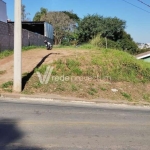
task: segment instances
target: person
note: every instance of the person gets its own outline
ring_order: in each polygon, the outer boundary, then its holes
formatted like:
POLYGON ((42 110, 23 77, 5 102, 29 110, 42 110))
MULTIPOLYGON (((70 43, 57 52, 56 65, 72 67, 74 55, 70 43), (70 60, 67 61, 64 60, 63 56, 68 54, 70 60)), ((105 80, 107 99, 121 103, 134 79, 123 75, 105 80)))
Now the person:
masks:
POLYGON ((47 50, 51 50, 52 48, 52 44, 46 40, 44 40, 44 42, 47 48, 47 50))

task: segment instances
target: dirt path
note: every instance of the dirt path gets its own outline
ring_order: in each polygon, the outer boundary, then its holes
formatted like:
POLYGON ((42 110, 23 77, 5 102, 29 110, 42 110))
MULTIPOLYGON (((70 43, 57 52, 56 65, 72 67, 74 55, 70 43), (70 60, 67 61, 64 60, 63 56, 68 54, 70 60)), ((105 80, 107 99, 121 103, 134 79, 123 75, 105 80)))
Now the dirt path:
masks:
MULTIPOLYGON (((67 49, 57 49, 55 48, 54 50, 48 51, 44 49, 35 49, 27 51, 22 52, 22 73, 30 72, 39 64, 47 64, 53 62, 53 61, 58 59, 62 57, 68 57, 72 55, 76 55, 75 51, 74 51, 67 49)), ((4 73, 0 73, 0 85, 8 81, 12 81, 13 79, 13 75, 14 63, 13 59, 14 55, 7 57, 3 59, 0 59, 0 72, 3 72, 4 70, 4 73)), ((85 50, 77 50, 78 53, 85 53, 85 50)))

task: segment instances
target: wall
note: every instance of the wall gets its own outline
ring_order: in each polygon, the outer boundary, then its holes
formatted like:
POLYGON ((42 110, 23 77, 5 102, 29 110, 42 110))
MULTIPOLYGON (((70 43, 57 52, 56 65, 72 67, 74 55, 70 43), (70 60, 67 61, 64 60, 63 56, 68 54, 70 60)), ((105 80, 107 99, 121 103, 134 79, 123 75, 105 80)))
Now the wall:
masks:
MULTIPOLYGON (((0 52, 4 50, 13 50, 14 48, 14 26, 12 24, 8 24, 0 21, 0 52)), ((44 40, 47 39, 48 41, 52 41, 51 40, 47 38, 43 35, 42 35, 32 32, 23 29, 22 32, 22 46, 32 46, 30 45, 43 46, 44 44, 44 40)))
POLYGON ((150 62, 150 56, 149 57, 142 59, 146 62, 150 62))

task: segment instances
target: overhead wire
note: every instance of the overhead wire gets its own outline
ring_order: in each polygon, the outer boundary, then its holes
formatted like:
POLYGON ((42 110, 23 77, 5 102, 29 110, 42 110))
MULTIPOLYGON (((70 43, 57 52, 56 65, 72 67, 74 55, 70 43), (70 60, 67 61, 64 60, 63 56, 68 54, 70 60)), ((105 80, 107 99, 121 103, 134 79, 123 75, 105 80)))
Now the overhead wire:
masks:
POLYGON ((136 0, 149 7, 150 7, 150 5, 149 5, 142 1, 140 0, 136 0))
POLYGON ((144 9, 133 4, 125 0, 121 0, 131 5, 144 11, 148 13, 150 13, 150 11, 148 11, 144 9))

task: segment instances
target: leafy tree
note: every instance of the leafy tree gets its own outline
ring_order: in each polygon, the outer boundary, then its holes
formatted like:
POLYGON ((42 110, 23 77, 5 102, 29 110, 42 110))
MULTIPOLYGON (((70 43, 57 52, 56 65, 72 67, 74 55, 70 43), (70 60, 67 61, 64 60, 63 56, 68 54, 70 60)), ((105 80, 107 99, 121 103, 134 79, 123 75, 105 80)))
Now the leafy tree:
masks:
POLYGON ((46 8, 41 7, 40 10, 41 11, 38 11, 35 15, 33 19, 33 21, 40 21, 42 17, 47 15, 48 11, 46 8))
POLYGON ((59 12, 55 11, 53 12, 49 12, 45 15, 44 15, 41 17, 41 21, 47 21, 47 22, 52 24, 54 28, 54 32, 55 44, 61 44, 62 39, 67 36, 70 32, 72 25, 74 25, 74 21, 72 19, 71 20, 69 16, 62 12, 59 12))
POLYGON ((134 42, 129 33, 128 35, 124 30, 122 37, 122 38, 117 41, 122 49, 127 51, 131 53, 131 54, 135 54, 137 52, 138 48, 137 44, 134 42))
POLYGON ((73 23, 71 29, 69 33, 65 38, 64 36, 63 43, 61 44, 66 45, 72 45, 70 44, 76 45, 78 42, 77 27, 80 20, 80 19, 77 14, 73 13, 73 11, 64 11, 62 12, 69 16, 70 19, 74 21, 74 25, 73 23))
POLYGON ((112 18, 110 17, 108 17, 106 18, 103 19, 102 29, 103 27, 102 32, 102 37, 106 37, 112 40, 116 41, 121 38, 122 34, 122 32, 123 32, 125 28, 126 22, 117 18, 117 17, 112 18))
POLYGON ((102 31, 102 29, 103 17, 96 14, 97 15, 89 15, 83 18, 79 23, 78 27, 78 31, 80 42, 87 42, 91 39, 95 37, 96 35, 102 31))
POLYGON ((27 18, 27 15, 30 15, 30 13, 26 13, 26 7, 27 6, 23 5, 21 7, 21 15, 22 19, 21 17, 22 21, 29 21, 31 19, 27 18))
POLYGON ((126 22, 119 19, 115 17, 113 18, 109 17, 105 18, 96 14, 97 15, 89 15, 85 17, 80 21, 78 29, 79 31, 79 35, 80 39, 82 42, 86 42, 93 38, 98 34, 100 33, 102 37, 106 37, 115 41, 122 37, 122 32, 123 32, 125 28, 126 22))
POLYGON ((61 11, 70 17, 70 19, 71 19, 78 23, 80 20, 80 18, 76 15, 78 14, 76 14, 71 11, 61 11))

